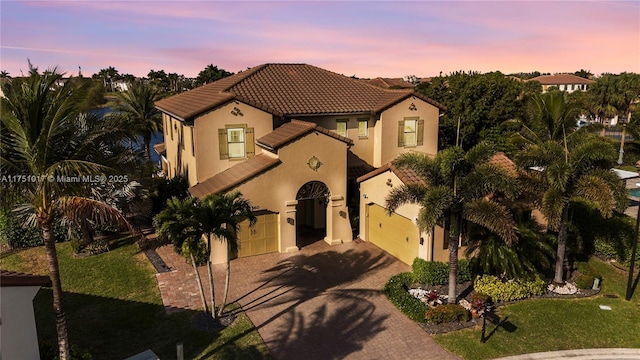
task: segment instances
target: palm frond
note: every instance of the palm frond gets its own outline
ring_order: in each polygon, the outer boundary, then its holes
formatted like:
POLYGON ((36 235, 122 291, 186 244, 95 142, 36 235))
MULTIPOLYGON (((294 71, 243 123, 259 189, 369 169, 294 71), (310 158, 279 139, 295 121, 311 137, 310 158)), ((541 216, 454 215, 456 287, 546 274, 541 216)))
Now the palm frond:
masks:
POLYGON ((463 218, 466 220, 484 227, 500 236, 508 245, 516 243, 518 231, 514 220, 506 207, 496 202, 485 199, 477 199, 465 203, 463 206, 463 218))
POLYGON ((66 218, 74 223, 78 224, 83 220, 88 220, 100 224, 116 224, 134 234, 136 231, 122 213, 113 207, 103 202, 89 198, 74 196, 65 196, 57 200, 56 204, 62 213, 66 218))
POLYGON ((418 218, 418 224, 421 231, 432 228, 436 223, 455 207, 457 200, 453 193, 452 189, 446 186, 429 187, 420 202, 421 208, 418 218))
POLYGON ((393 213, 396 209, 402 205, 410 203, 419 203, 422 199, 427 191, 425 186, 418 184, 403 184, 394 188, 390 191, 385 199, 385 207, 388 214, 393 213))
POLYGON ((560 224, 563 211, 570 201, 563 193, 563 192, 555 188, 549 188, 544 193, 542 197, 542 202, 541 211, 547 221, 550 228, 554 230, 557 230, 560 224))

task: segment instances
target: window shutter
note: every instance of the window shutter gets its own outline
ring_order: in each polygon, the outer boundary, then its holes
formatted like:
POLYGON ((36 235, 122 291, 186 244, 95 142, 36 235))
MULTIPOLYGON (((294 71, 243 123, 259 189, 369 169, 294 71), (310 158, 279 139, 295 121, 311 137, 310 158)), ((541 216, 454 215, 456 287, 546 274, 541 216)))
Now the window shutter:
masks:
POLYGON ((219 152, 220 158, 221 160, 228 159, 229 157, 228 149, 227 136, 227 129, 220 129, 218 130, 219 140, 219 152))
POLYGON ((417 125, 417 146, 422 146, 424 143, 423 139, 424 137, 424 120, 420 119, 422 120, 418 120, 417 125))
POLYGON ((249 158, 255 156, 255 145, 254 128, 246 128, 245 137, 246 157, 249 158))
POLYGON ((398 147, 404 147, 404 120, 402 120, 398 122, 398 147))

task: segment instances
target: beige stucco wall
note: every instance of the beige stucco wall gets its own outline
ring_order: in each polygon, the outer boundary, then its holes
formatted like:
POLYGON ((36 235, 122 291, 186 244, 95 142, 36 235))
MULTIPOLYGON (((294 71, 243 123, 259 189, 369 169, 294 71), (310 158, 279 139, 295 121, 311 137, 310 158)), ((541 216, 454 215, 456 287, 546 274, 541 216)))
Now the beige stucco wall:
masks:
POLYGON ((299 118, 306 121, 313 122, 326 129, 336 131, 338 120, 347 120, 347 137, 353 140, 354 144, 350 150, 357 156, 369 164, 373 164, 373 158, 375 129, 376 117, 369 114, 355 114, 357 115, 335 116, 322 116, 299 118), (358 119, 368 119, 368 135, 365 139, 358 136, 358 119))
POLYGON ((0 328, 0 356, 4 359, 23 359, 25 360, 40 359, 34 312, 33 307, 33 299, 39 290, 39 286, 25 286, 21 287, 0 287, 0 317, 1 321, 0 328))
POLYGON ((163 114, 163 133, 166 149, 166 153, 165 157, 168 162, 168 176, 173 177, 181 174, 186 175, 190 185, 195 184, 197 177, 197 171, 196 160, 192 148, 192 136, 191 132, 192 126, 181 121, 166 114, 163 114))
POLYGON ((380 116, 380 120, 376 122, 374 133, 374 156, 372 166, 379 167, 393 160, 401 153, 409 151, 417 151, 435 155, 437 151, 438 139, 438 132, 439 110, 438 108, 416 97, 410 97, 382 112, 380 116), (415 117, 424 120, 424 124, 423 145, 412 147, 398 147, 398 122, 408 117, 415 117), (411 103, 415 105, 415 110, 410 110, 411 103))
MULTIPOLYGON (((385 208, 386 203, 385 199, 389 192, 403 183, 390 169, 360 183, 360 205, 359 212, 360 216, 359 231, 359 237, 365 241, 369 241, 367 231, 367 204, 375 203, 385 208), (391 186, 386 185, 389 179, 391 179, 391 186)), ((442 243, 444 234, 444 230, 439 226, 435 226, 433 235, 431 231, 423 232, 420 235, 423 240, 423 245, 419 245, 418 253, 419 257, 428 260, 448 262, 448 250, 444 249, 442 243)), ((398 214, 415 222, 419 214, 420 206, 416 204, 404 204, 394 211, 398 214)), ((460 246, 458 259, 465 258, 464 253, 466 246, 460 246)))
MULTIPOLYGON (((242 184, 232 190, 240 190, 245 198, 249 199, 252 204, 262 210, 267 210, 279 213, 279 233, 280 239, 279 248, 281 252, 297 251, 296 240, 296 195, 302 186, 311 181, 321 181, 328 187, 331 193, 331 197, 327 205, 326 216, 326 236, 325 241, 330 244, 336 244, 352 241, 352 235, 346 199, 346 164, 347 144, 341 141, 314 131, 294 141, 279 149, 277 156, 282 160, 280 164, 242 184), (306 164, 312 156, 317 157, 322 164, 315 172, 306 164)), ((219 249, 214 247, 212 260, 215 264, 224 261, 224 255, 218 256, 214 254, 224 254, 224 248, 219 249)))
MULTIPOLYGON (((232 101, 224 105, 195 119, 196 147, 196 154, 198 174, 197 175, 197 181, 201 182, 214 175, 224 170, 237 164, 243 160, 237 159, 230 159, 220 160, 219 151, 218 129, 225 128, 225 125, 244 124, 248 127, 254 127, 255 140, 265 135, 273 130, 273 119, 272 115, 249 105, 236 101, 232 101), (239 109, 243 116, 237 115, 233 115, 232 112, 237 113, 234 108, 239 109)), ((262 151, 257 145, 255 150, 256 156, 262 151)))

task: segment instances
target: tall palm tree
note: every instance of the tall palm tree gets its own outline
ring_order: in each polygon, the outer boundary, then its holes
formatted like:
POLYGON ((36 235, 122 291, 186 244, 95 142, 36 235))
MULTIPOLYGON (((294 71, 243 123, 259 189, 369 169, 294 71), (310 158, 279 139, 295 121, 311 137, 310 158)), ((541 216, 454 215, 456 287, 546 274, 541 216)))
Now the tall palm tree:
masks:
MULTIPOLYGON (((209 313, 201 278, 197 268, 197 262, 194 255, 200 241, 202 241, 202 228, 199 223, 196 214, 199 208, 199 203, 196 199, 190 198, 183 201, 175 197, 167 200, 167 207, 154 218, 154 225, 159 236, 168 239, 173 244, 175 252, 182 253, 185 243, 189 250, 189 254, 190 258, 196 278, 201 299, 205 312, 209 313)), ((215 308, 213 308, 212 312, 215 312, 215 308)))
POLYGON ((550 229, 558 232, 558 239, 554 283, 564 283, 564 262, 566 250, 570 203, 571 199, 580 198, 588 201, 597 207, 604 217, 610 217, 615 209, 623 211, 627 203, 625 185, 616 174, 609 170, 615 158, 615 148, 600 138, 587 134, 575 137, 565 142, 549 140, 539 143, 527 144, 518 155, 516 160, 530 177, 540 179, 540 209, 547 221, 550 229))
POLYGON ((151 160, 151 139, 153 134, 161 130, 162 126, 162 118, 160 112, 155 108, 154 103, 158 98, 158 92, 152 85, 138 82, 132 82, 130 86, 129 90, 123 93, 117 93, 118 96, 125 104, 118 110, 124 113, 126 117, 130 120, 131 130, 136 134, 142 137, 147 160, 151 160))
POLYGON ((423 179, 424 184, 407 184, 393 189, 386 199, 386 207, 389 214, 405 203, 415 203, 421 206, 417 222, 421 231, 432 229, 440 220, 447 220, 450 225, 448 244, 449 256, 449 303, 455 303, 457 294, 455 290, 459 240, 466 221, 485 227, 509 244, 517 242, 517 230, 514 220, 506 207, 495 199, 498 195, 503 195, 510 199, 515 198, 518 192, 517 180, 504 168, 489 161, 494 152, 482 142, 466 152, 461 147, 453 147, 440 151, 434 158, 418 153, 403 153, 393 162, 396 166, 412 169, 423 179))
POLYGON ((75 109, 80 96, 71 80, 59 86, 59 81, 62 77, 55 68, 41 75, 31 65, 29 78, 1 84, 5 96, 2 100, 2 126, 0 146, 0 170, 7 175, 28 175, 29 179, 13 186, 28 203, 25 207, 32 211, 34 220, 42 229, 53 292, 53 305, 55 313, 60 355, 60 359, 69 359, 69 348, 62 290, 53 227, 54 222, 60 215, 78 223, 83 217, 98 222, 116 222, 129 225, 120 212, 104 203, 87 197, 91 185, 84 182, 60 182, 57 177, 95 176, 102 173, 112 173, 113 168, 100 163, 105 157, 103 143, 113 140, 113 130, 99 125, 89 131, 76 134, 76 129, 84 124, 75 109))
POLYGON ((214 212, 220 215, 220 221, 224 224, 217 232, 218 239, 226 243, 227 255, 226 268, 225 287, 223 299, 218 311, 218 318, 222 315, 228 297, 230 278, 230 260, 237 255, 239 245, 237 234, 240 229, 240 225, 243 221, 249 220, 250 229, 255 225, 257 218, 253 213, 251 204, 247 199, 243 198, 241 193, 237 191, 229 194, 218 194, 207 197, 203 200, 203 206, 212 208, 214 212))
POLYGON ((565 256, 569 214, 570 200, 575 197, 591 201, 605 217, 611 216, 613 209, 623 209, 626 204, 626 190, 621 180, 609 169, 615 158, 615 149, 603 140, 580 130, 574 130, 577 112, 566 103, 566 95, 558 92, 550 92, 533 98, 535 111, 531 119, 531 128, 525 126, 522 131, 523 149, 515 159, 524 170, 524 175, 539 184, 540 197, 539 204, 551 230, 558 231, 558 240, 554 283, 564 283, 563 265, 565 256))

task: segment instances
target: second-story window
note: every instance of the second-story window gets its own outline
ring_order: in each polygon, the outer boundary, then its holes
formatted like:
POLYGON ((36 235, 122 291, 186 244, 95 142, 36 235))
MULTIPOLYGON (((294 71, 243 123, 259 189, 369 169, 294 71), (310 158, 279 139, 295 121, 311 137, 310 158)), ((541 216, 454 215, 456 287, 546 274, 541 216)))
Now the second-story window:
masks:
POLYGON ((245 137, 244 128, 228 128, 227 131, 227 138, 229 153, 229 158, 245 158, 245 137))
POLYGON ((364 138, 368 138, 368 119, 364 118, 360 119, 358 119, 358 137, 362 139, 364 138))
POLYGON ((404 146, 416 146, 417 142, 417 138, 416 134, 417 130, 417 121, 415 120, 405 120, 404 125, 404 146))
POLYGON ((398 147, 407 147, 422 146, 424 143, 423 139, 424 135, 424 121, 416 117, 406 118, 398 122, 398 147))
POLYGON ((341 119, 337 120, 336 128, 336 132, 340 135, 346 137, 347 137, 347 119, 341 119))

